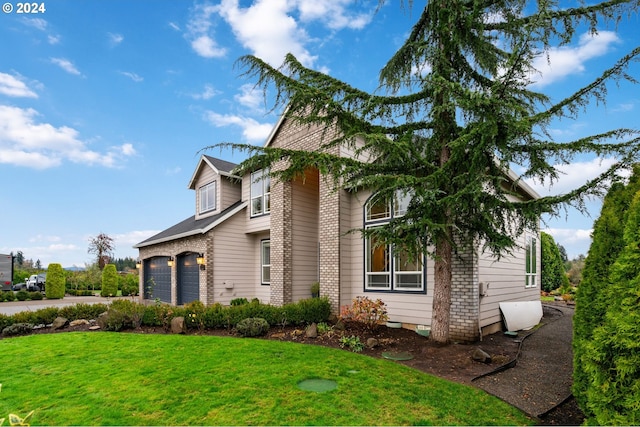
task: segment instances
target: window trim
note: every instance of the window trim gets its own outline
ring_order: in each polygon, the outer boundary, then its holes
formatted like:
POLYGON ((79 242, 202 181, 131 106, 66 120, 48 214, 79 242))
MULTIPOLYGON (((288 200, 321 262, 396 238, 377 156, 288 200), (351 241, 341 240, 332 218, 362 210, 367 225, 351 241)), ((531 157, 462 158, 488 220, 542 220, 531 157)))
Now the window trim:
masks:
POLYGON ((537 254, 538 240, 537 236, 532 234, 527 234, 525 238, 524 258, 525 266, 525 289, 532 289, 537 287, 537 283, 538 273, 537 275, 538 258, 537 254))
POLYGON ((261 285, 267 286, 271 284, 270 280, 271 272, 271 258, 270 243, 270 239, 262 239, 260 242, 260 275, 261 285), (264 264, 264 250, 265 246, 269 248, 269 264, 264 264), (269 281, 264 281, 264 270, 267 266, 269 270, 269 281))
MULTIPOLYGON (((389 272, 369 272, 369 265, 371 254, 371 248, 370 237, 363 239, 364 265, 363 292, 369 292, 400 293, 415 294, 427 294, 427 279, 426 258, 423 253, 420 262, 422 268, 418 271, 406 271, 398 270, 397 264, 396 249, 395 245, 386 245, 387 257, 387 261, 389 265, 389 272), (414 289, 403 287, 398 287, 398 283, 397 276, 413 274, 421 274, 421 287, 414 289), (372 276, 382 276, 384 275, 388 276, 388 287, 382 288, 369 286, 369 278, 372 276)), ((381 226, 389 222, 394 218, 405 216, 406 210, 397 212, 395 199, 387 202, 387 210, 388 216, 384 217, 371 218, 370 211, 371 202, 379 203, 379 200, 375 200, 378 194, 374 193, 367 200, 364 205, 363 214, 363 221, 365 228, 373 228, 381 226)))
POLYGON ((250 189, 250 217, 256 217, 270 214, 270 197, 271 189, 269 173, 269 169, 261 169, 254 172, 250 173, 250 181, 249 185, 250 189), (254 196, 253 191, 254 181, 259 180, 260 184, 260 193, 254 196), (261 208, 259 212, 254 212, 254 200, 258 200, 260 198, 261 208))
MULTIPOLYGON (((198 192, 199 201, 198 206, 198 213, 202 214, 217 210, 217 183, 215 180, 210 182, 199 187, 198 192), (211 186, 213 188, 213 192, 212 203, 203 209, 203 193, 206 194, 211 186)), ((207 197, 207 202, 209 202, 209 197, 207 197)))

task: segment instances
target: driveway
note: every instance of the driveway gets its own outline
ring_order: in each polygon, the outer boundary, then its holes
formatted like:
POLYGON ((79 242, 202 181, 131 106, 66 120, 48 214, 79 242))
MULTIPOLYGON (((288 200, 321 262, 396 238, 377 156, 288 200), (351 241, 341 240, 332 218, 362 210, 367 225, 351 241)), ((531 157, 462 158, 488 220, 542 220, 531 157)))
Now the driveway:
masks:
MULTIPOLYGON (((22 301, 0 302, 0 314, 11 315, 24 311, 35 311, 43 308, 52 307, 57 307, 59 308, 80 303, 87 304, 95 304, 97 303, 108 304, 115 299, 120 299, 133 298, 131 297, 125 297, 111 298, 96 296, 66 296, 62 299, 49 299, 22 301)), ((138 297, 133 297, 134 301, 138 301, 138 297)))

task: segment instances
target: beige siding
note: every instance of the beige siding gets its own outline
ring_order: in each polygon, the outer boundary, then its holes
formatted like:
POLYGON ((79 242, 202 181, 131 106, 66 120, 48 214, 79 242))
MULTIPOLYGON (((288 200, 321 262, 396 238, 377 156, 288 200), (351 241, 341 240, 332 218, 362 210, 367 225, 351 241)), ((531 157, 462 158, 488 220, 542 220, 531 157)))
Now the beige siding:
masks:
POLYGON ((249 203, 245 213, 246 223, 244 232, 249 233, 267 232, 271 229, 270 218, 270 214, 253 217, 250 216, 251 212, 250 187, 250 174, 248 174, 243 177, 241 187, 241 197, 242 201, 246 201, 249 203))
POLYGON ((237 202, 241 199, 241 183, 237 182, 226 177, 222 177, 218 181, 219 183, 217 206, 219 210, 223 210, 237 202))
MULTIPOLYGON (((514 248, 513 256, 506 256, 499 260, 489 252, 480 255, 479 264, 479 280, 485 290, 485 296, 481 296, 480 303, 480 325, 483 327, 501 322, 501 316, 499 308, 499 302, 540 300, 540 289, 539 285, 541 275, 540 264, 540 240, 538 235, 537 243, 537 265, 538 287, 525 288, 525 251, 521 248, 514 248)), ((524 245, 525 238, 523 235, 519 240, 519 245, 524 245)))
POLYGON ((319 280, 318 273, 318 220, 319 198, 319 186, 318 171, 314 170, 306 173, 304 180, 298 179, 293 182, 292 189, 292 242, 293 246, 292 257, 292 298, 294 302, 311 296, 310 289, 311 284, 319 280))
POLYGON ((229 304, 232 299, 243 297, 249 299, 256 297, 268 302, 268 286, 261 286, 259 272, 260 266, 259 241, 259 235, 248 235, 244 233, 245 219, 243 213, 238 213, 214 229, 212 254, 214 274, 213 285, 214 301, 224 304, 229 304))
POLYGON ((196 219, 202 218, 219 213, 220 203, 219 197, 220 189, 220 176, 214 172, 215 171, 208 166, 204 166, 199 174, 195 183, 195 207, 196 219), (200 193, 199 188, 214 181, 216 182, 216 209, 212 211, 209 211, 202 215, 200 213, 200 193))

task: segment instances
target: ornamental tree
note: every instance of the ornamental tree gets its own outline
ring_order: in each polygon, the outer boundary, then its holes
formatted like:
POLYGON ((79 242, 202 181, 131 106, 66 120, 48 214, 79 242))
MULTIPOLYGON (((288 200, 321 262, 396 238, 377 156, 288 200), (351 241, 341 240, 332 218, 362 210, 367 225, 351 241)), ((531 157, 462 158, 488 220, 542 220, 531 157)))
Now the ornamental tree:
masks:
POLYGON ((45 294, 47 299, 60 299, 64 297, 66 290, 66 278, 65 273, 60 263, 52 263, 48 265, 46 283, 45 290, 45 294))
POLYGON ((541 231, 541 286, 543 291, 549 292, 555 289, 569 287, 569 280, 566 274, 564 264, 558 246, 552 236, 541 231))
POLYGON ((381 244, 398 244, 413 256, 432 256, 435 262, 431 339, 441 343, 449 341, 449 317, 451 301, 452 257, 458 247, 482 241, 486 249, 500 256, 517 246, 519 236, 526 230, 537 230, 542 213, 557 214, 569 205, 585 211, 584 197, 602 194, 609 179, 632 162, 638 151, 638 131, 631 129, 617 129, 571 142, 555 142, 546 130, 554 118, 574 117, 593 100, 605 101, 607 83, 620 78, 635 82, 624 70, 640 55, 640 47, 628 53, 590 84, 555 104, 545 95, 528 88, 535 73, 534 59, 554 47, 567 45, 583 23, 595 33, 598 21, 614 19, 637 8, 637 2, 614 0, 587 6, 563 9, 556 1, 496 0, 428 0, 408 38, 380 72, 380 92, 369 93, 317 71, 305 67, 292 55, 287 55, 282 68, 275 68, 253 55, 239 59, 248 76, 266 91, 275 86, 274 108, 286 107, 286 119, 302 124, 326 128, 320 148, 312 152, 280 148, 224 143, 213 146, 239 148, 252 155, 239 166, 238 173, 279 165, 271 170, 272 179, 289 180, 302 175, 307 168, 317 168, 322 175, 332 178, 336 188, 365 187, 390 200, 397 191, 409 192, 413 195, 406 214, 383 227, 359 230, 381 244), (557 180, 559 176, 555 161, 569 163, 578 153, 615 156, 619 161, 601 175, 568 193, 515 203, 517 181, 507 179, 506 170, 515 163, 524 171, 519 179, 557 180), (356 156, 347 158, 334 154, 338 146, 349 147, 356 156))

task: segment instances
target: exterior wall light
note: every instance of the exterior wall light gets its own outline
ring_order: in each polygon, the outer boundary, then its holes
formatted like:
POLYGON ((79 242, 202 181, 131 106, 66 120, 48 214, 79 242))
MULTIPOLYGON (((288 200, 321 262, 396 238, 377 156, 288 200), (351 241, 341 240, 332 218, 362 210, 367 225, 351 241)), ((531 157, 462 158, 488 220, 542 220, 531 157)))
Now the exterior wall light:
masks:
POLYGON ((135 266, 139 271, 142 266, 142 263, 140 259, 137 259, 135 266))
POLYGON ((205 254, 199 253, 196 259, 197 264, 199 265, 201 270, 205 270, 206 268, 205 264, 206 262, 204 255, 205 254))
POLYGON ((169 267, 173 267, 174 265, 174 259, 173 257, 169 257, 168 262, 167 260, 167 264, 169 267))

